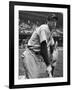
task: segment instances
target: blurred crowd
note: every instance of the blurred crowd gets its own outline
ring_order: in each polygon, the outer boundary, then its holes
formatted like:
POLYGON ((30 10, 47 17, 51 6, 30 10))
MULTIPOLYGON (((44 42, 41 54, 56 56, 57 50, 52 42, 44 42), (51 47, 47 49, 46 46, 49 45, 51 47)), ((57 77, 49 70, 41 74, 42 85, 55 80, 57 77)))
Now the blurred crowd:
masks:
MULTIPOLYGON (((29 39, 31 36, 33 32, 38 26, 39 25, 35 24, 30 25, 23 22, 19 25, 19 48, 25 48, 29 39)), ((61 34, 54 33, 54 37, 53 35, 55 41, 56 40, 57 40, 59 44, 58 45, 58 46, 62 46, 63 42, 63 35, 61 34)))

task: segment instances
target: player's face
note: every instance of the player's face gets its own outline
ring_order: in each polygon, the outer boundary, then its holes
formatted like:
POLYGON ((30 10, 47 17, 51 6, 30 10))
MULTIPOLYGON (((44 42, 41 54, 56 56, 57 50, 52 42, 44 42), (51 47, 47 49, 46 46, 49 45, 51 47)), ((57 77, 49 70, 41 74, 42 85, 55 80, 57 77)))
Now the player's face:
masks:
POLYGON ((54 19, 53 21, 49 21, 49 25, 52 29, 56 28, 56 25, 57 23, 54 19))

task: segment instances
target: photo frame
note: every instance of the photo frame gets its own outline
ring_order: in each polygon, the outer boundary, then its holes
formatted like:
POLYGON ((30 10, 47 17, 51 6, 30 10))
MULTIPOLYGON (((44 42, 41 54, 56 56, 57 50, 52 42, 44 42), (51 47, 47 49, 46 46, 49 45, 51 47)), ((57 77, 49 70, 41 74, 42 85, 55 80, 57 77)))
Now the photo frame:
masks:
POLYGON ((10 90, 12 88, 21 88, 38 87, 42 87, 53 86, 70 85, 70 5, 60 4, 55 4, 39 3, 23 2, 10 1, 9 4, 9 86, 10 90), (32 79, 24 79, 24 72, 22 66, 22 62, 20 60, 20 52, 23 53, 19 50, 23 50, 25 47, 25 42, 29 39, 25 36, 30 37, 24 34, 24 38, 21 33, 25 33, 25 31, 20 31, 20 29, 23 30, 25 29, 27 34, 27 32, 30 34, 32 32, 27 31, 26 27, 30 30, 33 29, 29 26, 31 25, 34 26, 34 23, 39 25, 39 26, 43 23, 41 22, 45 23, 47 15, 51 15, 52 13, 57 15, 59 18, 58 25, 58 29, 62 30, 62 39, 60 37, 60 40, 64 40, 60 42, 59 46, 61 43, 61 47, 60 45, 62 51, 61 55, 58 57, 61 57, 62 61, 57 63, 60 63, 58 64, 60 68, 59 69, 55 68, 57 69, 55 70, 60 70, 60 72, 56 71, 55 76, 54 78, 42 78, 38 79, 40 78, 32 79), (22 38, 24 43, 20 43, 20 38, 22 38), (36 20, 39 20, 37 23, 36 20), (25 26, 25 27, 22 26, 26 25, 25 26))

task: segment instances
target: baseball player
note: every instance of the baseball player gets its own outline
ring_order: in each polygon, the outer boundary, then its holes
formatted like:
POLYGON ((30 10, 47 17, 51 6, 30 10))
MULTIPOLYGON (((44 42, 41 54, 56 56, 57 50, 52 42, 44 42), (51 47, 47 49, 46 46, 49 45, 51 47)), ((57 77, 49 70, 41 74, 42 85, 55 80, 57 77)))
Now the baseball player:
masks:
POLYGON ((35 29, 31 37, 28 42, 27 48, 26 49, 23 53, 23 58, 24 56, 23 60, 24 66, 26 73, 26 78, 39 78, 52 77, 52 72, 53 74, 52 68, 53 70, 51 62, 51 58, 53 55, 53 48, 55 44, 53 39, 52 37, 52 33, 55 31, 57 20, 58 19, 56 15, 54 14, 50 15, 47 19, 47 24, 44 24, 35 29))

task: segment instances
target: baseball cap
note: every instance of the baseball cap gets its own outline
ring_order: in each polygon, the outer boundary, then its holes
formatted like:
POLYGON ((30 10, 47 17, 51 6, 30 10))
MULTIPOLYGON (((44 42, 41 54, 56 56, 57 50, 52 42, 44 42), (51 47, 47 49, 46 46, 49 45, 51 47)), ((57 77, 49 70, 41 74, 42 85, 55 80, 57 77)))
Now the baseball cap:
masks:
POLYGON ((50 21, 56 20, 57 22, 58 18, 56 14, 52 14, 48 16, 47 20, 50 21))

